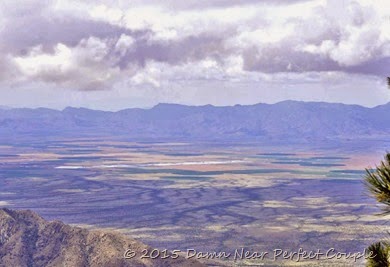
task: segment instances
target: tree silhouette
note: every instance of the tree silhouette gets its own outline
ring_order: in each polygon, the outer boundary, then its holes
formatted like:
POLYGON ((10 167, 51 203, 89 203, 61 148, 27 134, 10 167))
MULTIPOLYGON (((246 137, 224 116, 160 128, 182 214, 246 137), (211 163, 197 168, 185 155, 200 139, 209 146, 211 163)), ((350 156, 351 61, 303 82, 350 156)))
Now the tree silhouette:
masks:
MULTIPOLYGON (((384 159, 374 170, 366 169, 367 174, 366 174, 364 182, 368 190, 375 199, 380 203, 384 204, 383 209, 383 213, 380 215, 386 215, 390 214, 390 153, 387 154, 384 159)), ((368 259, 367 264, 368 267, 386 267, 390 266, 390 243, 385 241, 381 241, 373 244, 369 246, 368 251, 373 253, 374 257, 368 259)))
POLYGON ((390 246, 388 242, 380 241, 382 242, 377 242, 373 244, 368 247, 368 253, 372 252, 373 253, 371 254, 376 256, 372 258, 370 256, 367 260, 367 267, 385 267, 389 266, 389 260, 390 246))

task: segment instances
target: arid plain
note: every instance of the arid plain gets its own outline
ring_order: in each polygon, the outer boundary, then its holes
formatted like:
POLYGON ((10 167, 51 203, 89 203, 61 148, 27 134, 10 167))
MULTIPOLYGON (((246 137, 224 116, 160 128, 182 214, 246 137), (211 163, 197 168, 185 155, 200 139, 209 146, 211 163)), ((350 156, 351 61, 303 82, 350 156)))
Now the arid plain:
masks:
MULTIPOLYGON (((277 147, 255 144, 175 143, 106 141, 100 139, 44 140, 40 142, 0 146, 0 206, 9 208, 34 210, 49 220, 58 219, 71 224, 95 228, 105 228, 116 229, 138 239, 147 244, 161 249, 180 250, 184 253, 190 248, 199 252, 232 252, 239 248, 254 252, 269 252, 270 257, 262 260, 241 260, 234 263, 232 258, 224 259, 218 264, 272 264, 272 254, 274 249, 297 251, 300 247, 307 251, 326 251, 332 247, 337 252, 362 252, 370 243, 384 236, 388 226, 387 218, 374 216, 380 211, 373 200, 366 194, 362 180, 366 167, 373 166, 380 161, 383 151, 373 148, 363 153, 361 148, 326 147, 313 149, 296 146, 277 147)), ((273 264, 319 264, 319 262, 305 260, 298 262, 280 258, 273 264)), ((357 266, 353 259, 341 261, 348 266, 357 266)), ((329 260, 328 264, 335 264, 335 260, 329 260)))

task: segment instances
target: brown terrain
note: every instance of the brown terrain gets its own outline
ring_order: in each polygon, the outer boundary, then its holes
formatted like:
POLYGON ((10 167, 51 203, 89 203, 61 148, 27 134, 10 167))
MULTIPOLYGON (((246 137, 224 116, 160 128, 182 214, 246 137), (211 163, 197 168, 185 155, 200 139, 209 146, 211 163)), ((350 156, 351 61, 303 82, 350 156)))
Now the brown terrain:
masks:
POLYGON ((205 266, 199 262, 182 257, 174 258, 141 259, 142 250, 147 249, 152 252, 152 248, 136 240, 114 232, 94 230, 90 231, 82 228, 69 226, 59 221, 48 222, 34 212, 26 210, 20 211, 16 211, 8 209, 0 209, 0 266, 16 266, 20 267, 27 266, 44 266, 51 267, 57 266, 82 267, 106 266, 115 267, 130 266, 134 267, 141 266, 195 266, 205 266), (125 251, 129 249, 136 252, 136 256, 130 259, 124 259, 125 251))

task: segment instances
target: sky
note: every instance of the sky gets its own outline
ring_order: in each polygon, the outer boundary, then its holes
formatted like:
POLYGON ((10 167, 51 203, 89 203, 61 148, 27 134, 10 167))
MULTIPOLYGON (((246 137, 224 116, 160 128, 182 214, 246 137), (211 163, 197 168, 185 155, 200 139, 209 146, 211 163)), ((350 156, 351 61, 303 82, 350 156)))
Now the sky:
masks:
POLYGON ((160 103, 176 103, 190 105, 203 105, 210 104, 220 106, 240 104, 273 103, 288 100, 333 102, 349 104, 357 104, 370 107, 390 102, 390 92, 387 88, 385 77, 390 75, 390 2, 386 0, 208 0, 90 0, 0 0, 0 106, 62 109, 68 106, 107 110, 117 110, 134 107, 148 108, 160 103))

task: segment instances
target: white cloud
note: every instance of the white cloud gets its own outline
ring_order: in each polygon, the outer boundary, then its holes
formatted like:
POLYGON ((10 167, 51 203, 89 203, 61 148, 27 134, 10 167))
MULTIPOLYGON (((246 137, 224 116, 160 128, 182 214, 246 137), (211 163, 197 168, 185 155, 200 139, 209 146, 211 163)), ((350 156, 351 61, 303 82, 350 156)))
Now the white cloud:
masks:
MULTIPOLYGON (((363 6, 356 2, 351 2, 342 10, 344 11, 343 18, 335 21, 330 30, 338 31, 338 39, 333 40, 329 39, 322 40, 320 44, 305 44, 299 48, 303 51, 328 57, 336 62, 341 66, 355 66, 371 60, 389 55, 388 50, 390 39, 385 24, 390 24, 375 12, 374 6, 363 6)), ((335 5, 329 4, 332 8, 326 11, 331 18, 330 12, 336 8, 341 9, 340 2, 335 5)))
POLYGON ((120 56, 123 56, 128 52, 134 49, 135 41, 135 39, 128 35, 124 34, 122 34, 118 40, 115 45, 115 49, 118 53, 119 51, 120 56))
MULTIPOLYGON (((19 56, 14 58, 14 62, 23 75, 22 77, 28 80, 39 80, 50 83, 67 85, 70 88, 90 90, 95 90, 102 89, 110 82, 120 74, 119 67, 115 67, 115 63, 105 57, 109 57, 110 48, 105 41, 99 39, 91 36, 90 38, 81 40, 77 46, 73 47, 69 47, 62 43, 55 45, 53 53, 47 53, 42 50, 42 46, 38 46, 31 49, 29 53, 25 56, 19 56)), ((123 35, 115 45, 123 50, 125 41, 129 42, 123 35)))
POLYGON ((53 54, 45 54, 42 50, 41 46, 34 47, 27 56, 23 57, 15 57, 14 60, 17 65, 20 69, 22 73, 28 77, 34 77, 52 71, 60 74, 68 71, 70 67, 71 63, 71 59, 72 53, 70 49, 66 46, 62 44, 58 44, 55 48, 53 54))
POLYGON ((243 24, 257 15, 258 9, 250 7, 233 7, 225 9, 189 10, 171 10, 158 6, 141 6, 131 7, 126 10, 122 10, 117 8, 104 5, 98 5, 90 11, 91 18, 108 22, 116 25, 125 27, 131 30, 149 30, 153 32, 152 40, 170 40, 181 39, 191 35, 198 35, 204 33, 218 32, 222 29, 233 27, 237 27, 238 24, 243 24))
MULTIPOLYGON (((242 90, 255 95, 256 101, 272 101, 281 97, 279 92, 283 92, 285 98, 310 99, 301 93, 295 94, 296 87, 305 88, 305 93, 310 94, 309 86, 323 91, 324 84, 342 91, 355 90, 357 85, 373 83, 372 88, 379 87, 372 75, 383 76, 383 67, 390 59, 390 5, 385 1, 354 0, 272 1, 241 1, 225 0, 205 2, 190 0, 186 1, 170 0, 118 1, 94 0, 82 1, 70 0, 42 1, 32 0, 26 4, 5 0, 0 5, 0 60, 0 82, 17 86, 35 84, 48 87, 84 91, 97 96, 103 93, 90 91, 107 88, 128 97, 133 96, 137 99, 147 99, 152 92, 167 102, 179 99, 187 103, 192 96, 195 103, 202 103, 208 99, 217 103, 231 103, 219 97, 226 90, 231 96, 231 101, 250 101, 238 96, 242 90), (338 76, 351 82, 350 89, 335 82, 338 76), (262 89, 264 100, 254 90, 263 86, 271 89, 262 89), (349 75, 358 75, 358 78, 348 80, 349 75), (219 94, 214 99, 208 92, 219 94)), ((339 100, 340 95, 328 94, 339 100)), ((150 102, 142 100, 143 104, 150 102)))

